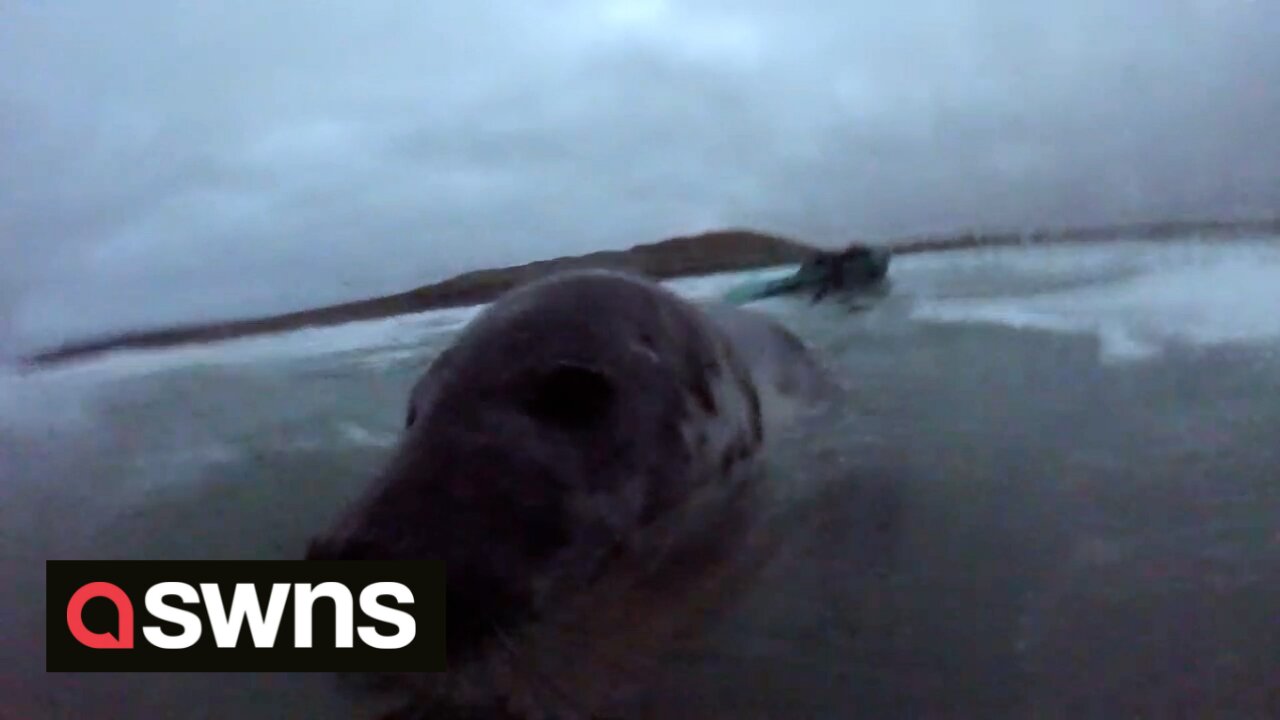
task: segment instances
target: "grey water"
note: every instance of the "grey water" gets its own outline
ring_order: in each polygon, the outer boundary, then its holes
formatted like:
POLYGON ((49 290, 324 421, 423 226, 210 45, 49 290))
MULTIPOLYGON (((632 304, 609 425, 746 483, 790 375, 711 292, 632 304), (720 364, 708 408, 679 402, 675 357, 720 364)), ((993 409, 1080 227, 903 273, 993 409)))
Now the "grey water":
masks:
MULTIPOLYGON (((851 390, 842 408, 784 438, 768 462, 778 481, 817 491, 796 494, 800 518, 785 552, 722 624, 709 629, 704 651, 673 658, 665 676, 633 709, 635 717, 742 718, 889 718, 1280 717, 1280 242, 1263 238, 1224 245, 1195 242, 998 249, 895 259, 891 295, 867 311, 779 298, 758 304, 800 334, 851 390)), ((115 355, 60 369, 0 378, 0 718, 373 718, 379 701, 344 690, 325 674, 45 674, 43 561, 60 558, 291 558, 378 467, 396 438, 411 381, 475 312, 464 309, 201 347, 115 355)), ((673 282, 693 299, 715 297, 753 273, 673 282)))

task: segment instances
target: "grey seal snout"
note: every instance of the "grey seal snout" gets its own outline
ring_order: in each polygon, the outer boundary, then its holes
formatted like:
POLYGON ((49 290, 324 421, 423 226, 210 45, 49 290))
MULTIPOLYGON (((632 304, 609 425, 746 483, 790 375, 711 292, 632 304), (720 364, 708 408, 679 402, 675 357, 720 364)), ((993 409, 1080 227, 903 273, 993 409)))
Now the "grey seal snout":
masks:
POLYGON ((769 532, 762 533, 762 454, 767 428, 762 402, 820 395, 819 368, 794 336, 764 316, 698 308, 652 281, 612 271, 574 271, 531 283, 505 295, 479 315, 430 366, 412 389, 400 443, 367 491, 306 553, 310 559, 439 558, 447 568, 447 674, 413 681, 424 696, 472 707, 503 705, 519 716, 581 717, 585 708, 605 707, 755 576, 770 551, 769 532))
MULTIPOLYGON (((369 493, 350 513, 332 535, 311 542, 306 558, 351 560, 428 558, 444 560, 447 573, 447 647, 450 663, 468 654, 496 627, 507 627, 527 620, 533 603, 534 578, 556 551, 563 549, 570 541, 563 473, 552 472, 548 460, 501 441, 503 424, 508 432, 519 432, 514 418, 498 418, 487 431, 483 426, 447 425, 423 432, 421 440, 407 440, 369 493)), ((412 425, 405 432, 418 433, 412 425)))
POLYGON ((328 534, 311 542, 308 559, 437 558, 445 562, 448 588, 448 654, 451 662, 466 661, 498 633, 537 619, 546 608, 592 582, 614 556, 636 551, 655 522, 700 493, 732 493, 736 466, 749 463, 761 439, 759 407, 748 373, 734 362, 722 337, 694 308, 655 284, 611 273, 570 273, 514 291, 483 313, 427 371, 412 391, 403 437, 383 473, 328 534), (734 395, 735 404, 724 404, 726 393, 734 395))

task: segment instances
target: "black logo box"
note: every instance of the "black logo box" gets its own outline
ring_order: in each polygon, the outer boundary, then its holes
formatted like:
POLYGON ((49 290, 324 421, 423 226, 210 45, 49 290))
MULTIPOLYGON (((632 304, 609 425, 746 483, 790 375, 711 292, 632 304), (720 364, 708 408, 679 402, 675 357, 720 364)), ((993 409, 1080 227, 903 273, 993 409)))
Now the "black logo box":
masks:
MULTIPOLYGON (((46 560, 47 672, 440 672, 445 670, 445 573, 443 563, 428 561, 90 561, 46 560), (352 592, 355 627, 371 626, 388 635, 395 626, 370 619, 360 610, 360 590, 376 582, 399 582, 411 590, 415 602, 404 605, 384 595, 378 603, 413 615, 416 627, 415 640, 401 649, 376 649, 361 643, 357 629, 353 648, 335 648, 335 602, 323 597, 312 604, 312 648, 294 648, 294 588, 290 589, 273 648, 255 648, 247 620, 241 624, 236 648, 217 647, 204 604, 184 604, 170 595, 165 604, 195 613, 203 626, 199 640, 188 649, 163 649, 148 645, 141 628, 154 624, 170 635, 180 632, 180 626, 154 619, 146 610, 145 591, 161 582, 182 582, 197 589, 204 583, 216 583, 221 591, 224 609, 230 610, 236 583, 252 583, 264 612, 274 584, 338 582, 352 592), (67 607, 76 590, 91 582, 106 582, 118 586, 129 598, 134 612, 134 647, 130 649, 97 649, 84 646, 73 635, 67 621, 67 607)), ((119 618, 112 602, 99 597, 88 602, 81 616, 90 631, 117 635, 119 618)))

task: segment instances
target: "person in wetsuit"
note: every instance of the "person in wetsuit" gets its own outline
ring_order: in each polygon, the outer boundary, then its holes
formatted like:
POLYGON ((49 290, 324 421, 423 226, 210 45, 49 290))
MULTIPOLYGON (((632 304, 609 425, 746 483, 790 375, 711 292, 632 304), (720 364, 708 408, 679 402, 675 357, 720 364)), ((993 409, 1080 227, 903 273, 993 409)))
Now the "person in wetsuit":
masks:
MULTIPOLYGON (((811 261, 810 271, 818 285, 811 302, 816 303, 832 291, 839 292, 876 283, 884 279, 889 266, 889 251, 882 249, 875 249, 864 246, 856 245, 841 252, 833 254, 825 254, 811 261)), ((801 274, 806 271, 802 267, 801 274)))

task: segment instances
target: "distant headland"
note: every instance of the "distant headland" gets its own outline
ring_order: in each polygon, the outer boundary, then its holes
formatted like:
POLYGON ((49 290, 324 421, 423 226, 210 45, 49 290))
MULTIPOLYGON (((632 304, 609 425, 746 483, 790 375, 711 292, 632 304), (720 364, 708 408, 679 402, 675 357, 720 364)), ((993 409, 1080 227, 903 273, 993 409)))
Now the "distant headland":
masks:
MULTIPOLYGON (((559 271, 584 268, 624 269, 659 279, 670 279, 799 263, 819 248, 794 239, 746 230, 724 230, 674 238, 621 250, 605 251, 538 261, 516 266, 473 271, 401 293, 264 317, 165 327, 70 342, 27 358, 29 366, 44 366, 118 349, 139 349, 208 342, 420 312, 435 309, 483 304, 522 283, 559 271)), ((975 232, 909 238, 873 243, 890 247, 895 255, 1027 244, 1121 240, 1159 240, 1186 237, 1226 239, 1250 235, 1280 235, 1280 217, 1260 220, 1212 221, 1179 221, 1077 228, 1041 229, 1019 232, 975 232)))

